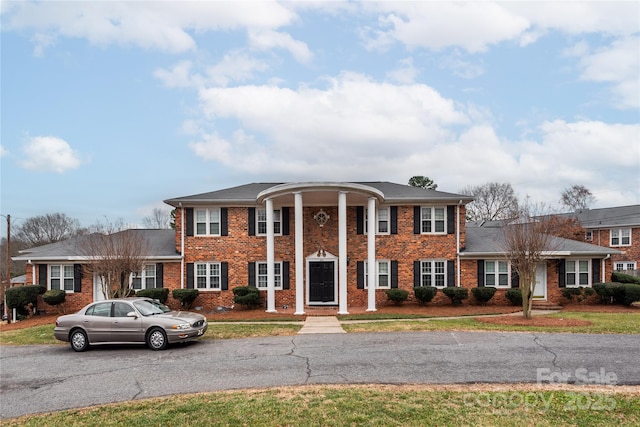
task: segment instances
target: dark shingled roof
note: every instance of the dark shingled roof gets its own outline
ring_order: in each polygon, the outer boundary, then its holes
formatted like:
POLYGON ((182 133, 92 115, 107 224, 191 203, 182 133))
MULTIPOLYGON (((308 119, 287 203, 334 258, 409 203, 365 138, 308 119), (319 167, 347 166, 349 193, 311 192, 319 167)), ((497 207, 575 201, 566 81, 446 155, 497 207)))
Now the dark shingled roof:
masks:
POLYGON ((579 210, 573 213, 562 214, 562 216, 569 217, 575 217, 585 229, 596 229, 614 227, 640 227, 640 205, 631 205, 629 206, 614 207, 595 209, 587 209, 579 210))
MULTIPOLYGON (((81 249, 81 241, 90 237, 91 235, 79 236, 63 241, 49 244, 20 251, 20 255, 12 259, 21 261, 28 260, 79 260, 85 257, 81 249)), ((180 254, 176 251, 175 242, 175 230, 171 229, 131 229, 118 232, 121 233, 135 233, 140 234, 148 241, 150 252, 148 255, 150 259, 180 259, 180 254)))

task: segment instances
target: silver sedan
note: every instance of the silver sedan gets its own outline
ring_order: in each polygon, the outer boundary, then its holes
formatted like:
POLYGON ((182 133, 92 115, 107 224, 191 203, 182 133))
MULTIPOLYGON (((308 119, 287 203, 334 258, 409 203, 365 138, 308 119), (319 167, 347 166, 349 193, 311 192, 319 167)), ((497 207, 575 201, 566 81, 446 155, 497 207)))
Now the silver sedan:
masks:
POLYGON ((76 313, 58 317, 54 331, 55 338, 70 343, 73 350, 80 352, 88 349, 89 345, 99 344, 132 343, 146 344, 153 350, 163 350, 169 343, 185 342, 201 336, 206 332, 208 324, 204 315, 183 311, 172 311, 166 306, 150 298, 127 298, 123 299, 108 300, 91 303, 76 313))

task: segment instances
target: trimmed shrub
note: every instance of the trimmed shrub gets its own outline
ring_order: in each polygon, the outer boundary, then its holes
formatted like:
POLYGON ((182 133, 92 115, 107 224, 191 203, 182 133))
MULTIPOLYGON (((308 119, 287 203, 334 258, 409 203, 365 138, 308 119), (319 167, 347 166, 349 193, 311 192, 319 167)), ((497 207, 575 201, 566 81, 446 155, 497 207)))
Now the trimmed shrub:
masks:
POLYGON ((193 303, 199 295, 199 289, 173 289, 172 294, 173 298, 179 300, 181 304, 181 308, 190 309, 193 303))
POLYGON ((28 285, 24 286, 17 286, 6 289, 6 301, 8 308, 13 309, 15 308, 18 315, 22 317, 28 316, 33 314, 33 309, 36 307, 38 295, 44 294, 46 290, 43 286, 37 285, 28 285))
POLYGON ((613 302, 613 292, 609 285, 605 283, 598 283, 593 285, 594 292, 600 296, 601 303, 605 304, 609 304, 613 302))
POLYGON ((232 289, 234 296, 234 303, 246 306, 249 308, 253 308, 258 307, 261 303, 260 293, 257 287, 249 286, 240 286, 232 289))
POLYGON ((505 296, 510 302, 513 305, 517 306, 521 306, 522 304, 522 293, 520 289, 516 288, 517 289, 510 289, 506 291, 505 296))
POLYGON ((631 305, 633 302, 640 301, 640 285, 629 283, 617 283, 594 284, 593 286, 595 291, 600 297, 603 303, 609 303, 631 305))
POLYGON ((595 293, 594 289, 587 287, 579 287, 575 288, 563 288, 562 293, 563 297, 573 302, 574 298, 578 303, 583 301, 595 293))
POLYGON ((612 274, 612 282, 623 283, 629 283, 636 284, 640 285, 640 277, 638 277, 622 273, 618 271, 614 271, 612 274))
POLYGON ((448 297, 449 297, 453 305, 460 305, 464 299, 467 299, 469 295, 467 288, 453 287, 446 287, 441 290, 448 297))
POLYGON ((58 312, 64 312, 64 307, 63 305, 65 301, 66 297, 66 292, 63 290, 49 290, 44 293, 42 297, 44 302, 52 306, 55 306, 58 312))
POLYGON ((387 299, 388 300, 393 301, 395 305, 400 305, 405 301, 407 300, 409 293, 408 291, 400 289, 390 289, 386 291, 387 299))
POLYGON ((142 297, 146 297, 154 299, 159 301, 160 303, 165 304, 169 296, 169 288, 150 288, 148 289, 143 289, 136 292, 136 296, 142 297))
POLYGON ((425 287, 414 287, 414 293, 415 297, 420 303, 424 305, 433 300, 437 293, 437 287, 427 286, 425 287))
POLYGON ((477 287, 472 289, 472 293, 476 301, 483 305, 492 299, 496 292, 496 287, 477 287))

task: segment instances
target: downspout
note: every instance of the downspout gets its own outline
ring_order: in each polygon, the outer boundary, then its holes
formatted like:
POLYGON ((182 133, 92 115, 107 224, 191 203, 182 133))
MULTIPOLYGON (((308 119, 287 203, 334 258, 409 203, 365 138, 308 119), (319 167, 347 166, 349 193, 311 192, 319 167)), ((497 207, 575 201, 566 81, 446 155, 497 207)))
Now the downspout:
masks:
POLYGON ((184 263, 185 231, 185 212, 181 202, 178 203, 181 209, 181 266, 180 285, 180 289, 184 289, 184 263))
POLYGON ((610 259, 611 258, 611 254, 607 254, 607 256, 602 260, 601 277, 601 283, 605 283, 606 279, 606 260, 610 259))
POLYGON ((461 287, 461 277, 460 254, 460 207, 462 203, 462 200, 460 200, 456 208, 456 219, 457 223, 456 228, 456 254, 457 258, 456 262, 457 266, 457 287, 461 287))

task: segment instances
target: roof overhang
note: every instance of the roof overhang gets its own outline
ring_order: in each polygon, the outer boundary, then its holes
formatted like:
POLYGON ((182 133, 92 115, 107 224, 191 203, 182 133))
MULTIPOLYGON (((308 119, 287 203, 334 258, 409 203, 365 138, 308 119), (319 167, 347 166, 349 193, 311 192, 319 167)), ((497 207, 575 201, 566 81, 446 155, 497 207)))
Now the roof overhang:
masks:
POLYGON ((267 189, 259 193, 257 199, 257 203, 262 204, 268 199, 273 200, 276 205, 290 206, 294 206, 294 195, 297 193, 302 193, 305 205, 324 206, 336 206, 338 199, 338 193, 345 193, 347 196, 347 204, 352 205, 366 205, 369 198, 375 198, 378 203, 383 203, 385 199, 383 192, 371 186, 355 183, 317 182, 309 182, 305 183, 290 183, 277 185, 267 189))

